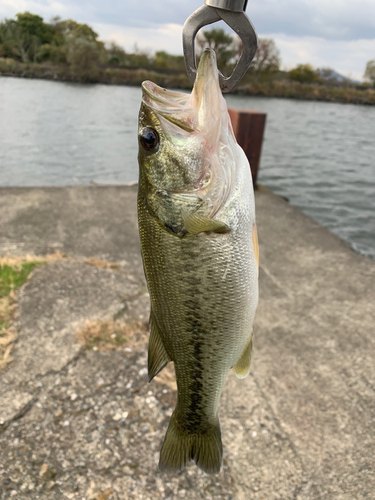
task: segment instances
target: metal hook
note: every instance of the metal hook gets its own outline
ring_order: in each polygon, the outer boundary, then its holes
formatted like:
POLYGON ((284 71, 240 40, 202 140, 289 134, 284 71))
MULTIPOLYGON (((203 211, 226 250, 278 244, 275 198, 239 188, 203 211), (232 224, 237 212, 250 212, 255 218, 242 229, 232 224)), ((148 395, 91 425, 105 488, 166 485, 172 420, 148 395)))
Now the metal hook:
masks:
POLYGON ((202 27, 216 22, 222 20, 237 33, 241 40, 243 45, 243 50, 240 58, 231 76, 227 78, 219 72, 219 81, 222 92, 228 92, 234 88, 242 78, 249 67, 257 49, 257 36, 254 28, 250 20, 244 11, 248 0, 206 0, 205 4, 194 12, 187 20, 183 28, 183 47, 186 67, 190 81, 194 84, 196 76, 195 41, 196 34, 202 27))

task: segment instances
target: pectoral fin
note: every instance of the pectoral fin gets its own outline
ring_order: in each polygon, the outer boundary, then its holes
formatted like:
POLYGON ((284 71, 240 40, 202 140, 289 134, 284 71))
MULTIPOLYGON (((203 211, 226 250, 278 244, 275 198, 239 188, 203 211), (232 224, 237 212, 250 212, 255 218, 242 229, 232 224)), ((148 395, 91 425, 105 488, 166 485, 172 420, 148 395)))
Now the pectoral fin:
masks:
POLYGON ((220 221, 212 219, 208 217, 204 217, 196 214, 193 214, 183 210, 181 213, 184 225, 188 233, 193 234, 197 234, 201 232, 209 232, 211 231, 217 233, 226 233, 230 231, 230 228, 224 223, 220 221))
POLYGON ((171 361, 166 351, 161 338, 157 324, 153 315, 152 311, 151 311, 149 324, 150 334, 148 353, 148 374, 149 382, 171 361))
POLYGON ((252 334, 251 334, 239 358, 236 363, 232 368, 235 373, 237 377, 241 379, 246 377, 249 373, 250 369, 251 356, 252 346, 252 334))

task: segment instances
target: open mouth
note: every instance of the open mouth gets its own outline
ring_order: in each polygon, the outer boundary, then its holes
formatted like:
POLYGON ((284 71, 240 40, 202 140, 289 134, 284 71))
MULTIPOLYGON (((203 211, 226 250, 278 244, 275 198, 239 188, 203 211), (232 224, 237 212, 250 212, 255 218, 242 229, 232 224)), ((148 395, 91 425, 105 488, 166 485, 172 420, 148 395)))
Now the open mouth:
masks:
POLYGON ((190 95, 164 89, 149 80, 142 83, 143 97, 143 101, 145 105, 152 109, 153 112, 188 132, 193 132, 198 127, 198 112, 196 108, 190 104, 190 95))

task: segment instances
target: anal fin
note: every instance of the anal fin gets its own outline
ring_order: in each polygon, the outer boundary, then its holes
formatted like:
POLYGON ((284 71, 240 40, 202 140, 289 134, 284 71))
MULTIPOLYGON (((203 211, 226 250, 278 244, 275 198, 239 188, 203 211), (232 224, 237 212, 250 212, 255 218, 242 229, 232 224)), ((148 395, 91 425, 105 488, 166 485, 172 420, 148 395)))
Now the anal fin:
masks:
POLYGON ((151 310, 149 325, 150 333, 149 345, 148 350, 148 375, 149 383, 171 360, 166 351, 160 335, 159 329, 156 321, 151 310))
POLYGON ((230 229, 228 225, 220 221, 212 219, 208 217, 204 217, 196 214, 187 212, 184 209, 181 213, 184 225, 188 233, 193 234, 197 234, 201 232, 205 232, 226 233, 230 231, 230 229))
POLYGON ((251 358, 252 346, 252 334, 251 334, 239 358, 235 364, 232 368, 235 373, 237 377, 241 379, 246 377, 249 373, 250 369, 251 358))

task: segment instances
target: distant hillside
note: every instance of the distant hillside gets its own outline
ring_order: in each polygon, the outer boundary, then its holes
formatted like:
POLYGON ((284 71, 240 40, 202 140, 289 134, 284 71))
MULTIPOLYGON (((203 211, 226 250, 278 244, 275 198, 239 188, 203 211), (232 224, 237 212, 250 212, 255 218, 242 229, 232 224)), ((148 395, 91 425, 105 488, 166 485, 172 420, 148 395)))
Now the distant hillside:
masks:
POLYGON ((321 68, 323 69, 317 69, 316 71, 319 76, 326 81, 330 81, 333 83, 345 83, 353 85, 359 85, 362 83, 358 80, 354 80, 350 78, 344 76, 332 69, 327 69, 321 68))

